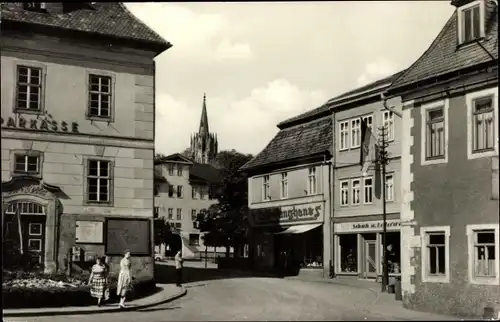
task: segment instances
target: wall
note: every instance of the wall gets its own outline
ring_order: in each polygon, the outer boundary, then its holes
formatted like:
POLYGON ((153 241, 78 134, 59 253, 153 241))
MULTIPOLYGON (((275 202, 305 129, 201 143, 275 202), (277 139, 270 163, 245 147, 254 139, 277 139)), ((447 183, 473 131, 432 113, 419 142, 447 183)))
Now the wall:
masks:
POLYGON ((450 226, 449 254, 450 258, 450 283, 424 283, 421 278, 422 262, 420 247, 415 247, 415 257, 412 262, 416 268, 413 282, 415 293, 408 292, 404 302, 408 307, 463 316, 481 316, 486 305, 494 303, 500 296, 499 286, 473 285, 468 282, 468 266, 466 225, 475 224, 498 224, 498 214, 499 204, 498 200, 492 200, 492 157, 473 159, 467 159, 467 108, 464 93, 449 98, 449 116, 448 163, 421 166, 421 121, 420 104, 416 103, 411 115, 415 124, 411 129, 411 135, 414 145, 410 148, 414 160, 411 168, 414 178, 411 187, 413 198, 411 205, 417 224, 413 232, 418 236, 420 227, 431 226, 450 226))

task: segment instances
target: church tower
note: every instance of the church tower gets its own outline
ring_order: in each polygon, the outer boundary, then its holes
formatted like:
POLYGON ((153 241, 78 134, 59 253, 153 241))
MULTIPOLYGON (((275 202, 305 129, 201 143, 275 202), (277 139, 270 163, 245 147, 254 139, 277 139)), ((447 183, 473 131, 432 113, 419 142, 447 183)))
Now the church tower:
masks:
POLYGON ((207 164, 213 162, 218 152, 218 145, 217 138, 216 134, 209 132, 208 118, 207 114, 206 101, 206 96, 204 93, 200 124, 198 133, 194 133, 191 139, 191 143, 190 145, 191 151, 193 162, 207 164))

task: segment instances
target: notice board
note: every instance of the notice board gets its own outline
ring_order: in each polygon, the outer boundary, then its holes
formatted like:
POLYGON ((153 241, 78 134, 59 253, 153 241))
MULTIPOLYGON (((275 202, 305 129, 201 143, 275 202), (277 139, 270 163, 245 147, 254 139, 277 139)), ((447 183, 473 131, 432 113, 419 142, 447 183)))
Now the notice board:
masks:
POLYGON ((132 255, 146 256, 151 254, 151 222, 147 219, 106 219, 106 255, 122 255, 125 250, 129 250, 132 255))

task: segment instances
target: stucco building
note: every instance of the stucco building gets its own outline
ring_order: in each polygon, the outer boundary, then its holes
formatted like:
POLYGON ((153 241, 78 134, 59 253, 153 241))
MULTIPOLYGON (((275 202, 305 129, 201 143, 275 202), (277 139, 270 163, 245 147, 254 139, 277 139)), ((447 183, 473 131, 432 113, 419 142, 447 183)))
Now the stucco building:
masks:
POLYGON ((333 244, 330 225, 331 219, 331 188, 332 184, 331 151, 333 134, 331 117, 329 109, 323 106, 292 118, 278 124, 279 132, 260 153, 240 169, 248 175, 248 205, 250 209, 249 256, 254 268, 264 270, 284 270, 285 266, 288 273, 313 276, 329 276, 331 265, 331 248, 333 244))
MULTIPOLYGON (((182 155, 177 153, 166 157, 156 161, 155 166, 157 175, 162 177, 163 181, 158 181, 156 185, 155 206, 155 216, 166 218, 176 229, 181 237, 183 258, 192 258, 199 257, 199 252, 204 251, 205 249, 202 238, 197 226, 197 216, 200 211, 208 208, 213 204, 217 203, 217 199, 214 196, 211 187, 219 181, 219 170, 208 164, 196 163, 182 155)), ((158 247, 159 254, 165 254, 165 246, 162 245, 158 247)))
POLYGON ((122 3, 56 2, 25 2, 21 3, 2 3, 1 40, 1 108, 2 216, 4 232, 4 249, 9 245, 29 255, 34 268, 40 267, 46 272, 66 270, 69 262, 93 261, 96 256, 108 255, 113 274, 119 269, 119 260, 126 249, 131 250, 133 274, 140 279, 152 279, 154 262, 152 257, 153 179, 155 88, 155 57, 169 48, 170 44, 134 17, 122 3))
POLYGON ((333 191, 334 201, 333 222, 335 271, 337 275, 350 275, 357 278, 374 279, 383 275, 383 252, 382 243, 383 221, 382 181, 380 168, 376 167, 375 144, 381 144, 381 134, 380 129, 384 127, 386 134, 387 150, 390 154, 389 163, 386 167, 386 183, 387 245, 392 245, 394 254, 393 262, 397 265, 391 265, 390 275, 399 275, 398 267, 400 251, 399 214, 401 197, 399 188, 401 177, 400 171, 401 131, 401 121, 391 110, 401 111, 400 99, 396 97, 387 102, 389 109, 384 107, 381 95, 401 73, 390 76, 328 100, 326 106, 331 110, 335 129, 334 154, 333 164, 334 170, 333 191), (367 168, 362 170, 360 163, 360 151, 362 147, 361 121, 364 120, 371 132, 367 168))
POLYGON ((408 307, 463 316, 481 316, 485 307, 493 307, 500 298, 498 167, 498 8, 496 0, 458 0, 452 2, 456 10, 425 53, 394 82, 388 92, 388 96, 401 96, 403 104, 402 132, 401 187, 402 288, 404 304, 408 307))

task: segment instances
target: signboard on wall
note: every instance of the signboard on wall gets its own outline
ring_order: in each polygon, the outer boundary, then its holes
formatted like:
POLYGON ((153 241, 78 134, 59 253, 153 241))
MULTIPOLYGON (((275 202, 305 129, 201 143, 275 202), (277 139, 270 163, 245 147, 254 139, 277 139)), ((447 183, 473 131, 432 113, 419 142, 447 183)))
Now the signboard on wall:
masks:
MULTIPOLYGON (((334 223, 334 233, 348 233, 353 232, 351 233, 366 232, 379 232, 383 231, 383 220, 379 220, 375 221, 368 221, 354 222, 334 223)), ((400 231, 400 220, 399 219, 395 220, 386 220, 387 226, 387 231, 400 231)))
POLYGON ((124 251, 127 250, 133 255, 146 256, 151 255, 151 229, 150 231, 151 222, 146 219, 107 219, 106 226, 106 255, 123 255, 124 251))
POLYGON ((76 221, 76 243, 99 244, 103 243, 103 221, 76 221))
POLYGON ((324 210, 323 203, 307 203, 309 204, 294 205, 288 206, 254 209, 250 209, 250 215, 254 225, 270 225, 274 224, 279 225, 295 223, 314 222, 322 222, 323 220, 324 210))

